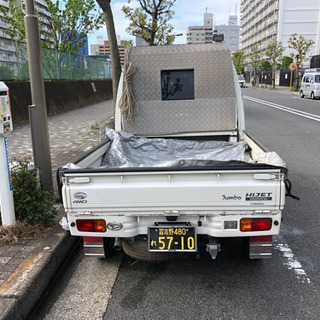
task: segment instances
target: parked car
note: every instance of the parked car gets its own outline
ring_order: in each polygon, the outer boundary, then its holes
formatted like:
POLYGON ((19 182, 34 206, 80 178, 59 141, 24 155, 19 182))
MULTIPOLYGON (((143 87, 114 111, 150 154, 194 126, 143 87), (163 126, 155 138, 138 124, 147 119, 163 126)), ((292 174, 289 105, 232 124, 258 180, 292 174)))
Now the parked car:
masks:
POLYGON ((309 72, 304 74, 301 84, 300 89, 300 97, 304 99, 304 96, 308 96, 312 99, 319 99, 320 97, 320 72, 309 72))
POLYGON ((244 77, 241 75, 239 75, 238 78, 240 87, 244 87, 242 88, 246 87, 246 83, 244 77))

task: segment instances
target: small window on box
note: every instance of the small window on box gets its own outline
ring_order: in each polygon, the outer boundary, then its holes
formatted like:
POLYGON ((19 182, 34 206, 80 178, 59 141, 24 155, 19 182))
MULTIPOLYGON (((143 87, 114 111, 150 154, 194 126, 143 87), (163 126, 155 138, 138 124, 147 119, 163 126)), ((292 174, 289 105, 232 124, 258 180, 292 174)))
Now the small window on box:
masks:
POLYGON ((194 70, 167 70, 165 71, 161 71, 161 86, 162 100, 181 100, 194 99, 194 70))

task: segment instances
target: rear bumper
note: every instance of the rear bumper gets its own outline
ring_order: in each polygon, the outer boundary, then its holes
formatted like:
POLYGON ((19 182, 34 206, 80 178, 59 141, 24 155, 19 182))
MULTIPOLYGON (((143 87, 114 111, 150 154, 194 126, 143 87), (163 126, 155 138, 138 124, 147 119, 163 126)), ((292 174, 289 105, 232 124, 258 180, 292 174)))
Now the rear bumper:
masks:
POLYGON ((197 215, 163 216, 142 216, 92 215, 78 215, 68 214, 68 220, 71 234, 75 236, 101 237, 116 238, 128 238, 149 233, 147 228, 158 224, 175 225, 178 223, 187 223, 191 226, 195 226, 196 234, 201 235, 205 235, 216 238, 239 237, 270 236, 278 234, 280 230, 282 211, 281 210, 270 213, 249 214, 229 213, 222 213, 218 215, 209 215, 201 214, 197 215), (267 231, 244 232, 240 231, 240 220, 243 218, 272 218, 272 224, 271 229, 267 231), (77 229, 77 219, 105 219, 107 228, 105 232, 82 232, 77 229))

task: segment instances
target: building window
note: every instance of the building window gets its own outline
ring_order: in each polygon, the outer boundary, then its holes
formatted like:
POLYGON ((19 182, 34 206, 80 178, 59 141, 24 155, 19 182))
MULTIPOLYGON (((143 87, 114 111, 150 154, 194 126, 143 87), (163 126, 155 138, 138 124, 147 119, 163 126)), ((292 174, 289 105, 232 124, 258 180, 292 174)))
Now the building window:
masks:
POLYGON ((238 41, 238 38, 236 37, 230 37, 230 41, 238 41))

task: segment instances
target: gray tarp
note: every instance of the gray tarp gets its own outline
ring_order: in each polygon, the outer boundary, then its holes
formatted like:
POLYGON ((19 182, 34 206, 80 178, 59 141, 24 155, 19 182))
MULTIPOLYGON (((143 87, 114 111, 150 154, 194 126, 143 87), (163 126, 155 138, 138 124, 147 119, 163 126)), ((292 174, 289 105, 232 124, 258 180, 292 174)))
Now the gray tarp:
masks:
POLYGON ((107 128, 106 134, 112 142, 110 147, 107 151, 102 162, 102 166, 123 167, 167 167, 184 165, 190 161, 200 160, 204 166, 206 161, 232 161, 234 160, 248 162, 252 162, 252 160, 246 152, 246 142, 204 141, 188 140, 178 139, 152 138, 138 137, 123 131, 119 132, 107 128))

